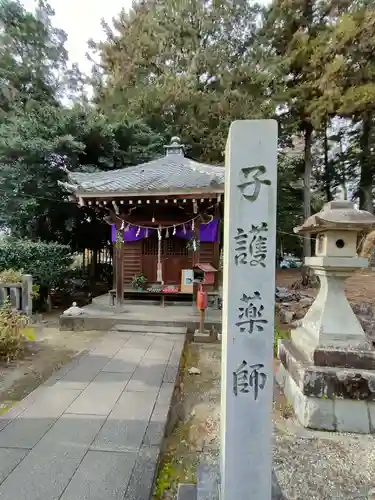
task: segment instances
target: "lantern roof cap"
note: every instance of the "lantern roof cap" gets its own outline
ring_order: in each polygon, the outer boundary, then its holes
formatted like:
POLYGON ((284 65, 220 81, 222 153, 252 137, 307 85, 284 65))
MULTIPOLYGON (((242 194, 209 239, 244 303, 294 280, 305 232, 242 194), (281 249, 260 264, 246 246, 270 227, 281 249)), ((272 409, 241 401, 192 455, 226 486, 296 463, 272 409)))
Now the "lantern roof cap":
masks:
POLYGON ((375 227, 375 216, 369 212, 357 209, 352 202, 345 200, 339 200, 326 203, 323 207, 320 212, 309 217, 305 221, 301 226, 294 228, 294 233, 316 233, 328 230, 347 230, 360 232, 363 231, 368 231, 375 227))

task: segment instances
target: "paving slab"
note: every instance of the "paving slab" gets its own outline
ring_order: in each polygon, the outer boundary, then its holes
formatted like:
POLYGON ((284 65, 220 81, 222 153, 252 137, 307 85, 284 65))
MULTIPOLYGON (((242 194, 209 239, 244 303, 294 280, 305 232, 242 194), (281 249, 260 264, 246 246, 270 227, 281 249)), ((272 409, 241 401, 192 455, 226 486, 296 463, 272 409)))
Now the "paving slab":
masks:
POLYGON ((73 415, 64 415, 59 420, 21 462, 5 480, 0 487, 0 500, 58 500, 66 487, 86 453, 88 448, 104 421, 104 417, 73 415))
POLYGON ((100 372, 97 376, 67 409, 67 413, 77 414, 108 415, 129 381, 131 374, 127 373, 122 373, 100 372))
POLYGON ((145 446, 152 447, 154 446, 161 447, 163 440, 165 432, 165 422, 154 421, 150 421, 147 426, 143 439, 142 444, 145 446))
POLYGON ((89 383, 95 378, 110 360, 113 357, 96 355, 92 353, 88 353, 81 359, 77 366, 68 372, 61 380, 68 381, 81 382, 85 382, 89 383))
POLYGON ((172 375, 176 374, 185 338, 175 333, 167 339, 161 335, 129 333, 111 331, 107 336, 89 351, 61 370, 7 414, 0 418, 0 500, 149 500, 151 493, 175 382, 172 375))
MULTIPOLYGON (((75 356, 71 362, 61 368, 56 372, 46 381, 45 381, 43 385, 38 388, 39 389, 42 387, 51 387, 53 386, 67 375, 67 373, 76 368, 82 359, 87 353, 89 351, 82 351, 79 355, 75 356)), ((29 397, 34 393, 30 393, 28 397, 29 397)))
POLYGON ((0 448, 19 448, 32 449, 48 430, 79 395, 81 391, 73 390, 60 390, 53 388, 49 388, 28 408, 22 413, 8 424, 0 433, 0 448))
POLYGON ((138 454, 138 457, 129 482, 127 490, 125 494, 124 500, 150 500, 158 463, 159 453, 159 449, 153 448, 143 447, 138 454))
POLYGON ((0 485, 4 481, 9 474, 10 474, 26 455, 29 450, 23 449, 4 448, 0 448, 0 485))
POLYGON ((170 407, 170 402, 172 398, 174 389, 174 384, 163 383, 159 392, 151 417, 150 421, 155 422, 164 423, 167 419, 170 407))
POLYGON ((119 350, 116 354, 106 365, 103 369, 103 371, 118 372, 129 373, 133 373, 147 351, 147 348, 140 348, 128 346, 119 350))
POLYGON ((158 339, 154 339, 156 340, 151 344, 144 357, 145 360, 150 359, 155 359, 166 362, 169 360, 174 345, 174 341, 168 342, 162 342, 158 339))
POLYGON ((13 406, 4 414, 0 416, 0 431, 12 420, 19 416, 19 415, 25 411, 25 409, 32 405, 35 401, 42 393, 46 391, 47 386, 41 385, 21 401, 18 402, 13 406))
POLYGON ((130 380, 126 387, 126 391, 133 392, 145 391, 158 392, 166 369, 165 363, 161 363, 154 365, 146 363, 146 364, 137 367, 130 380))
POLYGON ((166 370, 163 376, 162 382, 169 383, 175 383, 179 370, 179 366, 177 365, 168 365, 166 370))
POLYGON ((127 343, 125 347, 128 348, 144 349, 147 351, 155 339, 155 336, 152 334, 146 334, 142 336, 140 336, 136 334, 132 334, 132 336, 127 343))
POLYGON ((114 336, 109 338, 107 337, 98 344, 94 348, 91 352, 92 354, 100 356, 105 356, 112 357, 127 343, 131 336, 130 334, 120 334, 117 338, 114 336))
POLYGON ((137 452, 125 453, 119 453, 95 451, 89 451, 86 455, 61 498, 61 500, 123 500, 137 457, 137 452))
POLYGON ((155 403, 157 396, 157 392, 153 393, 145 392, 124 392, 119 399, 99 433, 91 448, 93 449, 111 451, 131 451, 138 450, 142 443, 155 403))

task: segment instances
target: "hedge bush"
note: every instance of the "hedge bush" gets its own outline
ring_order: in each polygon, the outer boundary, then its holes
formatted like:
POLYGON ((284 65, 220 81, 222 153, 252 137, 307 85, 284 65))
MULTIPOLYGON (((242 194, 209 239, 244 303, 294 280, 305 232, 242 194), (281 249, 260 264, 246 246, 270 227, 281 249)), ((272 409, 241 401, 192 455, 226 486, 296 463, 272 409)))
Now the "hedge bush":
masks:
POLYGON ((44 288, 49 289, 59 284, 67 275, 69 268, 73 261, 70 248, 67 246, 56 243, 33 242, 28 240, 18 240, 10 238, 6 238, 0 242, 0 272, 11 269, 21 271, 25 274, 31 274, 33 278, 33 282, 44 288))
POLYGON ((22 350, 26 340, 34 340, 34 330, 28 326, 28 319, 27 317, 12 309, 9 301, 5 301, 0 307, 0 359, 8 362, 17 357, 22 350))

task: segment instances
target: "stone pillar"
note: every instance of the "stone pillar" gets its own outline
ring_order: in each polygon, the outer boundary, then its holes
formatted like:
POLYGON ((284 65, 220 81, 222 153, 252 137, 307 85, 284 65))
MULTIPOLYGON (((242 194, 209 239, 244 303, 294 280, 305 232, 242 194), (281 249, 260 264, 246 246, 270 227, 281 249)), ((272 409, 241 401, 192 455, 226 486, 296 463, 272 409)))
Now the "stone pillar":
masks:
POLYGON ((273 381, 273 349, 274 327, 275 284, 276 207, 277 199, 277 123, 273 120, 235 121, 230 128, 226 153, 226 172, 224 202, 224 251, 223 294, 221 419, 221 500, 271 500, 273 381))
POLYGON ((32 289, 33 283, 32 276, 30 275, 23 275, 22 288, 22 308, 26 315, 31 316, 32 314, 32 289))
POLYGON ((280 341, 278 352, 281 362, 277 375, 277 380, 289 402, 293 405, 296 416, 303 426, 316 429, 333 431, 366 433, 375 432, 375 351, 371 347, 362 328, 345 296, 344 285, 345 279, 358 270, 368 266, 367 259, 357 257, 357 235, 364 230, 370 230, 375 224, 375 217, 370 213, 357 210, 352 203, 345 201, 333 201, 325 205, 321 212, 309 218, 296 232, 317 234, 315 256, 306 259, 306 264, 313 269, 320 279, 320 289, 316 299, 298 327, 291 331, 291 340, 280 341))

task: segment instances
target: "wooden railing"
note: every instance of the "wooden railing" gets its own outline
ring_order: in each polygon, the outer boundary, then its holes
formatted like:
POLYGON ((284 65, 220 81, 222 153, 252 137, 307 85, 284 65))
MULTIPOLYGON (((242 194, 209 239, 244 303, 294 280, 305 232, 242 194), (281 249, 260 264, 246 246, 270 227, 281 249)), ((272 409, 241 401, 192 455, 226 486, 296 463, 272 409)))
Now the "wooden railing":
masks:
POLYGON ((25 314, 31 317, 32 313, 32 275, 23 275, 23 279, 21 283, 0 283, 0 303, 2 303, 8 299, 12 307, 25 314))

